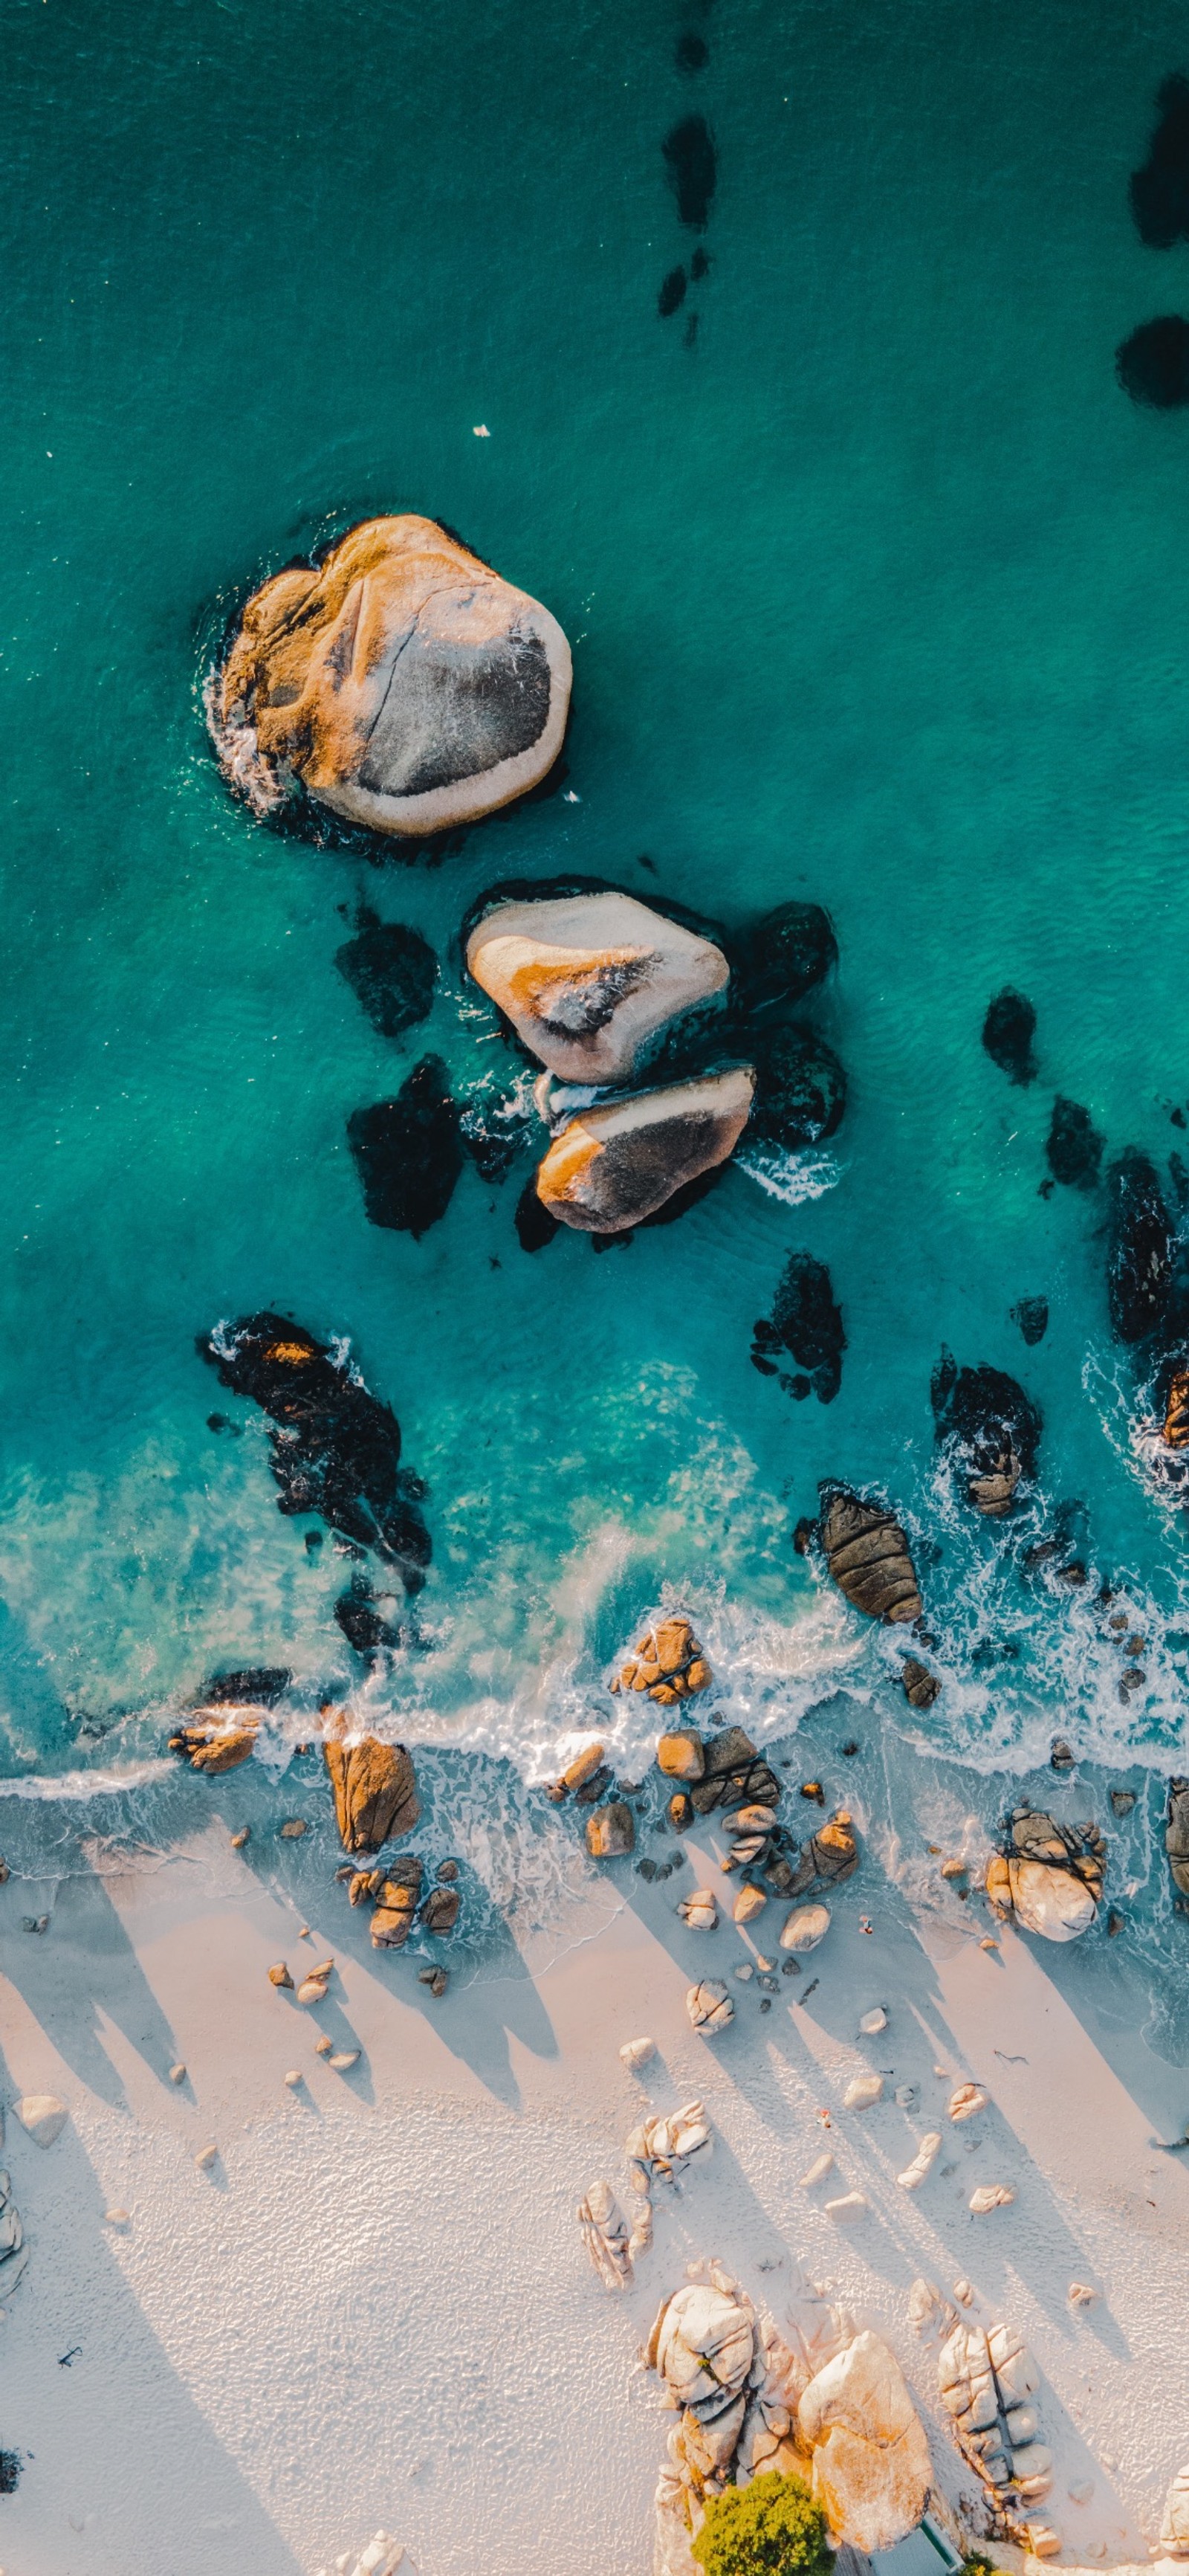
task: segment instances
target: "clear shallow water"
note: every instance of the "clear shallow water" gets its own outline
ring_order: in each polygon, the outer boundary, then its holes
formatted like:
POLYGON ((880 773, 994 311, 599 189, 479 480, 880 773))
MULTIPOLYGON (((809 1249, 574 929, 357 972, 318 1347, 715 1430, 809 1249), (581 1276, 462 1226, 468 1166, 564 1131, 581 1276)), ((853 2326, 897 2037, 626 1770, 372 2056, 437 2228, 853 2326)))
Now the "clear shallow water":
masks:
POLYGON ((665 1587, 691 1602, 741 1715, 784 1726, 845 1677, 887 1721, 980 1768, 1027 1766, 1059 1729, 1110 1763, 1183 1761, 1189 1616, 1183 1524, 1152 1492, 1132 1448, 1133 1383, 1107 1338, 1100 1195, 1037 1195, 1053 1093, 1084 1102, 1109 1142, 1167 1156, 1189 1081, 1181 992, 1187 923, 1183 573, 1189 421, 1136 409, 1114 383, 1114 347, 1142 319, 1189 303, 1189 250, 1145 251, 1126 205, 1160 79, 1182 59, 1180 13, 918 7, 486 8, 152 5, 104 30, 81 5, 12 8, 6 132, 4 781, 4 1197, 0 1747, 9 1774, 138 1760, 159 1750, 165 1715, 220 1665, 286 1663, 304 1703, 362 1678, 331 1615, 349 1569, 276 1513, 262 1427, 195 1359, 194 1335, 266 1303, 344 1336, 431 1488, 424 1649, 371 1689, 380 1714, 416 1737, 504 1752, 541 1777, 567 1729, 612 1717, 597 1679, 665 1587), (831 1185, 790 1203, 737 1169, 680 1223, 600 1259, 578 1238, 525 1257, 511 1225, 516 1192, 464 1174, 446 1219, 419 1243, 366 1226, 345 1123, 434 1047, 464 1084, 503 1054, 450 946, 469 901, 494 879, 601 873, 736 923, 793 894, 828 904, 842 965, 815 1011, 851 1078, 831 1185), (362 514, 405 506, 439 515, 559 615, 576 648, 570 792, 490 821, 434 869, 365 861, 264 829, 226 795, 203 733, 200 689, 222 615, 261 573, 362 514), (1150 1686, 1127 1707, 1087 1598, 1020 1581, 995 1527, 973 1526, 937 1476, 927 1385, 941 1342, 1019 1375, 1045 1413, 1036 1533, 1055 1500, 1081 1501, 1091 1572, 1128 1585, 1150 1686), (890 1645, 817 1590, 789 1535, 826 1473, 886 1491, 942 1553, 925 1582, 947 1688, 926 1722, 906 1713, 890 1645), (749 1366, 750 1334, 793 1247, 828 1261, 849 1341, 837 1402, 797 1406, 749 1366), (376 1036, 333 963, 359 899, 426 932, 443 962, 433 1019, 394 1044, 376 1036), (710 116, 720 153, 707 281, 664 323, 656 290, 690 248, 664 177, 662 137, 692 107, 710 116), (1010 980, 1036 1003, 1040 1079, 1013 1089, 979 1046, 986 1000, 1010 980), (1046 1341, 1026 1352, 1008 1310, 1041 1293, 1052 1307, 1046 1341), (696 78, 673 60, 687 24, 710 46, 696 78), (980 1639, 1019 1656, 980 1666, 980 1639))

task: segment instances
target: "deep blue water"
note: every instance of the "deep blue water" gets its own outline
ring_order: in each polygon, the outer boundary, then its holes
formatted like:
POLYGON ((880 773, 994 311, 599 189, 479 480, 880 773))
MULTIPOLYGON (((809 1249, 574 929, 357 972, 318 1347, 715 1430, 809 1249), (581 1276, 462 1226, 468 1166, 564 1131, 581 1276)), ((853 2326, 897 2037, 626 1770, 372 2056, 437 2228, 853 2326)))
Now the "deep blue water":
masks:
POLYGON ((1188 1097, 1185 618, 1189 413, 1139 407, 1115 381, 1115 347, 1142 320, 1189 307, 1189 246, 1146 248, 1127 204, 1163 78, 1189 57, 1183 10, 865 5, 400 6, 301 0, 151 0, 136 12, 17 0, 6 11, 3 352, 4 1196, 0 1738, 8 1771, 114 1763, 160 1749, 166 1716, 220 1665, 287 1664, 298 1704, 363 1681, 332 1615, 350 1567, 276 1512, 261 1424, 199 1365, 195 1335, 267 1303, 337 1336, 399 1414, 434 1540, 420 1642, 371 1685, 408 1734, 509 1751, 539 1775, 564 1727, 610 1716, 595 1683, 666 1585, 692 1602, 741 1713, 787 1722, 843 1676, 904 1725, 893 1646, 820 1591, 789 1537, 826 1474, 886 1493, 941 1556, 923 1571, 946 1689, 919 1733, 981 1766, 1029 1761, 1057 1730, 1107 1759, 1177 1767, 1189 1670, 1186 1534, 1135 1454, 1136 1372, 1108 1337, 1101 1190, 1039 1192, 1054 1094, 1085 1104, 1111 1155, 1136 1144, 1165 1168, 1188 1097), (525 1256, 511 1220, 524 1169, 499 1189, 466 1170, 444 1221, 418 1242, 367 1226, 345 1124, 434 1048, 463 1090, 516 1072, 457 961, 457 924, 485 884, 580 868, 737 925, 794 894, 828 905, 841 966, 810 1012, 848 1068, 850 1105, 829 1157, 775 1198, 739 1169, 680 1222, 601 1259, 577 1236, 525 1256), (434 866, 387 863, 266 829, 230 797, 209 751, 200 696, 223 618, 260 575, 363 514, 409 508, 439 516, 559 616, 575 648, 568 793, 491 819, 434 866), (1074 1501, 1087 1587, 1022 1582, 1011 1533, 975 1522, 937 1472, 928 1382, 942 1344, 1018 1375, 1044 1412, 1040 1480, 1023 1541, 1074 1501), (849 1340, 837 1401, 796 1403, 749 1365, 751 1332, 794 1248, 827 1261, 849 1340), (432 1020, 393 1043, 375 1033, 333 962, 360 902, 425 931, 442 963, 432 1020), (682 228, 661 145, 691 112, 712 126, 718 176, 704 236, 682 228), (987 1000, 1009 982, 1036 1005, 1038 1079, 1014 1088, 979 1044, 987 1000), (1115 1582, 1145 1639, 1145 1687, 1125 1703, 1094 1590, 1115 1582), (667 320, 657 290, 701 240, 711 266, 667 320), (1009 1310, 1043 1294, 1050 1329, 1026 1351, 1009 1310), (694 73, 674 53, 691 30, 709 51, 694 73))

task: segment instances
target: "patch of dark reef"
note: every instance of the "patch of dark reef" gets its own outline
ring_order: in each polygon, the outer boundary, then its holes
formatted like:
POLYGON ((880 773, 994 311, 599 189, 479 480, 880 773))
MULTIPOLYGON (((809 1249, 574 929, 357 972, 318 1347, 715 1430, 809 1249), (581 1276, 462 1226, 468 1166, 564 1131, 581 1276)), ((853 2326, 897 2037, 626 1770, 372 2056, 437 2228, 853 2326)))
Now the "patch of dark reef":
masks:
POLYGON ((285 1515, 314 1514, 347 1539, 395 1567, 408 1594, 422 1588, 432 1546, 420 1506, 428 1491, 420 1479, 400 1466, 401 1430, 392 1409, 375 1397, 341 1359, 303 1327, 272 1311, 264 1310, 198 1339, 197 1350, 228 1389, 255 1402, 270 1419, 271 1472, 279 1490, 278 1508, 285 1515))
POLYGON ((1116 351, 1116 375, 1123 390, 1140 406, 1168 410, 1189 404, 1189 320, 1176 314, 1157 317, 1135 329, 1116 351))
POLYGON ((1097 1184, 1105 1140, 1094 1128, 1088 1110, 1058 1094, 1054 1101, 1045 1155, 1054 1179, 1062 1185, 1090 1189, 1097 1184))
POLYGON ((1180 239, 1189 240, 1189 81, 1183 73, 1173 73, 1162 84, 1157 94, 1159 121, 1151 137, 1147 162, 1132 174, 1128 187, 1131 210, 1142 241, 1152 248, 1169 249, 1180 239))
POLYGON ((433 949, 418 930, 399 923, 384 923, 370 907, 359 907, 355 936, 336 951, 335 962, 374 1027, 385 1037, 394 1038, 429 1016, 439 967, 433 949))
POLYGON ((787 1350, 807 1376, 804 1380, 791 1380, 782 1373, 780 1383, 799 1401, 812 1390, 823 1404, 831 1403, 839 1391, 846 1338, 841 1311, 835 1301, 828 1267, 809 1253, 794 1252, 789 1258, 777 1289, 770 1317, 758 1319, 753 1329, 752 1364, 763 1374, 779 1374, 774 1354, 787 1350))
POLYGON ((348 1142, 360 1177, 368 1221, 380 1227, 409 1232, 418 1240, 445 1215, 462 1168, 463 1157, 458 1115, 443 1062, 433 1055, 420 1059, 395 1098, 354 1112, 348 1122, 348 1142))
POLYGON ((704 116, 690 113, 673 127, 661 147, 670 184, 676 197, 679 217, 682 223, 695 230, 705 230, 716 186, 717 154, 711 130, 704 116))
POLYGON ((1013 1082, 1026 1085, 1035 1078, 1037 1070, 1033 1050, 1036 1022, 1035 1006, 1013 988, 1005 987, 990 1002, 985 1016, 981 1043, 991 1059, 1013 1082))

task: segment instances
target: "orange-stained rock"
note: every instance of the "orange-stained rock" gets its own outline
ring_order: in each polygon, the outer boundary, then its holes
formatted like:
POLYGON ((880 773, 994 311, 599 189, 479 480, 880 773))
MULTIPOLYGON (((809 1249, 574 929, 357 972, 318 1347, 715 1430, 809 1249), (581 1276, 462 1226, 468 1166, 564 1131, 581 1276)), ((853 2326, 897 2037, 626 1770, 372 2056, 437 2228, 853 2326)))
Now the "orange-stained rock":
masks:
MULTIPOLYGON (((688 1620, 682 1617, 668 1617, 647 1631, 610 1685, 613 1694, 625 1689, 646 1693, 659 1705, 673 1705, 677 1700, 708 1687, 713 1677, 688 1620)), ((697 1737, 681 1730, 661 1738, 661 1742, 676 1747, 684 1742, 696 1746, 697 1737)), ((678 1777, 701 1777, 701 1767, 677 1771, 676 1756, 672 1762, 661 1760, 662 1769, 675 1771, 678 1777)))
POLYGON ((369 1853, 413 1830, 421 1816, 412 1760, 404 1745, 383 1743, 371 1736, 349 1746, 340 1739, 347 1723, 339 1712, 323 1744, 325 1764, 333 1790, 338 1828, 344 1849, 352 1853, 369 1853))
POLYGON ((802 2441, 812 2446, 812 2487, 825 2512, 835 2541, 869 2554, 892 2548, 920 2523, 933 2478, 928 2444, 898 2364, 888 2347, 872 2332, 863 2332, 814 2375, 798 2400, 798 2422, 802 2441))
POLYGON ((562 628, 542 605, 506 582, 430 519, 409 514, 365 521, 341 538, 317 567, 286 569, 252 595, 214 693, 210 720, 224 768, 259 811, 275 807, 300 785, 330 808, 376 830, 419 837, 470 821, 526 792, 547 773, 562 746, 571 684, 571 656, 562 628))
POLYGON ((574 1228, 603 1234, 627 1230, 656 1212, 680 1188, 727 1159, 743 1131, 751 1110, 755 1076, 748 1066, 581 1112, 556 1135, 536 1174, 536 1195, 555 1218, 574 1228))
POLYGON ((223 1773, 245 1762, 253 1751, 261 1726, 261 1712, 258 1706, 219 1704, 209 1710, 197 1710, 169 1740, 169 1748, 188 1759, 193 1770, 212 1776, 223 1773))
POLYGON ((728 982, 728 962, 719 948, 625 894, 608 892, 498 905, 472 931, 466 949, 468 971, 511 1020, 521 1038, 556 1077, 573 1083, 603 1085, 629 1075, 642 1042, 664 1023, 718 992, 728 982))
POLYGON ((661 1772, 678 1780, 702 1778, 704 1769, 704 1748, 700 1737, 691 1730, 684 1729, 661 1735, 658 1741, 656 1759, 661 1772))
POLYGON ((1189 1444, 1189 1369, 1181 1368, 1174 1373, 1170 1386, 1163 1428, 1163 1439, 1169 1447, 1177 1448, 1189 1444))
POLYGON ((408 1855, 383 1877, 376 1893, 376 1909, 371 1920, 371 1943, 375 1948, 404 1946, 415 1917, 423 1876, 423 1864, 418 1856, 408 1855))

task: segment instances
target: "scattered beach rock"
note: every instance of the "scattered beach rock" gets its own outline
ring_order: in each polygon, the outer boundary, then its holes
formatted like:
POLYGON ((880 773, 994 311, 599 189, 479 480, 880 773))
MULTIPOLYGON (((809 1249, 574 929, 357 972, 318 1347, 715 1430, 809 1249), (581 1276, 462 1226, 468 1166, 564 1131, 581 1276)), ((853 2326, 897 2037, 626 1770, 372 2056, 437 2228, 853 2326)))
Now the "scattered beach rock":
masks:
POLYGON ((881 2007, 872 2008, 861 2016, 859 2024, 860 2033, 865 2036, 877 2036, 887 2028, 889 2016, 885 2008, 881 2007))
POLYGON ((658 1741, 656 1758, 659 1769, 670 1778, 699 1780, 704 1772, 704 1751, 701 1738, 691 1730, 681 1730, 662 1735, 658 1741))
POLYGON ((329 2057, 333 2051, 334 2043, 329 2033, 321 2033, 315 2043, 315 2054, 324 2057, 329 2057))
POLYGON ((830 1928, 831 1918, 829 1910, 824 1904, 814 1904, 797 1908, 788 1916, 779 1936, 779 1947, 804 1954, 817 1947, 830 1928))
POLYGON ((1022 2338, 1011 2327, 998 2322, 988 2330, 962 2321, 954 2328, 939 2356, 939 2390, 942 2404, 952 2419, 959 2446, 992 2499, 1011 2486, 1030 2501, 1041 2500, 1051 2485, 1051 2457, 1038 2440, 1039 2419, 1032 2401, 1040 2385, 1040 2371, 1022 2338))
POLYGON ((737 1925, 743 1925, 755 1919, 764 1908, 768 1900, 762 1888, 745 1882, 734 1902, 733 1919, 737 1925))
POLYGON ((852 1603, 867 1614, 889 1623, 910 1622, 922 1616, 923 1606, 904 1530, 890 1511, 844 1486, 826 1482, 819 1488, 822 1502, 821 1538, 831 1576, 852 1603))
MULTIPOLYGON (((625 1689, 645 1693, 654 1703, 666 1706, 708 1688, 713 1676, 689 1620, 677 1615, 660 1620, 646 1631, 610 1686, 613 1695, 625 1689)), ((680 1729, 664 1733, 658 1740, 657 1759, 661 1771, 683 1780, 700 1780, 705 1766, 705 1753, 701 1738, 692 1729, 680 1729)))
POLYGON ((633 2279, 633 2262, 629 2247, 631 2228, 608 2182, 595 2182, 578 2206, 577 2217, 593 2268, 609 2290, 623 2290, 633 2279))
POLYGON ((1085 2307, 1095 2303, 1099 2294, 1093 2287, 1075 2280, 1069 2286, 1067 2296, 1072 2306, 1085 2307))
POLYGON ((910 1657, 905 1659, 901 1669, 901 1682, 910 1705, 920 1710, 926 1710, 932 1706, 940 1693, 941 1681, 916 1658, 910 1657))
POLYGON ((835 2221, 844 2224, 860 2217, 869 2210, 870 2204, 864 2195, 856 2190, 845 2195, 826 2201, 823 2205, 825 2214, 835 2221))
POLYGON ((645 2036, 622 2044, 618 2052, 621 2060, 631 2073, 637 2073, 657 2055, 657 2048, 654 2040, 645 2036))
POLYGON ((970 2199, 969 2206, 971 2213, 976 2216, 989 2214, 999 2208, 1011 2205, 1015 2199, 1015 2193, 1010 2187, 1003 2185, 983 2185, 976 2188, 970 2199))
POLYGON ((716 1897, 710 1889, 696 1889, 680 1901, 676 1909, 679 1916, 688 1928, 700 1931, 712 1931, 717 1928, 719 1917, 716 1897))
POLYGON ((1097 1183, 1105 1139, 1095 1128, 1086 1108, 1058 1094, 1054 1101, 1046 1147, 1046 1156, 1053 1179, 1061 1185, 1090 1190, 1097 1183))
POLYGON ((988 2097, 985 2091, 974 2083, 968 2082, 958 2086, 952 2094, 947 2107, 950 2120, 956 2123, 961 2123, 973 2117, 987 2107, 988 2097))
POLYGON ((316 567, 289 567, 251 596, 211 701, 211 727, 224 772, 257 811, 266 812, 290 799, 299 785, 334 812, 374 830, 421 838, 468 823, 526 793, 546 775, 562 747, 572 676, 569 646, 559 624, 541 605, 503 580, 432 520, 409 514, 364 521, 332 545, 316 567))
POLYGON ((207 1776, 218 1776, 245 1762, 254 1750, 262 1721, 259 1708, 221 1706, 208 1710, 199 1710, 169 1738, 169 1748, 190 1762, 191 1768, 207 1776))
POLYGON ((423 1967, 418 1972, 418 1981, 427 1988, 435 2000, 441 1999, 447 1991, 450 1973, 442 1966, 423 1967))
MULTIPOLYGON (((122 2230, 130 2224, 130 2212, 122 2207, 114 2207, 104 2212, 105 2223, 122 2230)), ((6 2276, 0 2269, 0 2296, 4 2295, 4 2288, 6 2276)))
POLYGON ((291 1818, 283 1821, 278 1828, 280 1837, 286 1839, 298 1839, 304 1836, 308 1829, 307 1821, 301 1818, 291 1818))
POLYGON ((537 1171, 535 1188, 543 1206, 565 1225, 607 1236, 629 1229, 654 1214, 679 1190, 729 1158, 750 1116, 755 1078, 750 1067, 738 1066, 721 1073, 577 1113, 555 1136, 537 1171))
POLYGON ((839 1809, 827 1823, 817 1829, 801 1852, 785 1892, 793 1896, 802 1895, 818 1882, 836 1886, 853 1875, 858 1866, 859 1854, 849 1810, 839 1809))
POLYGON ((406 1855, 379 1879, 379 1884, 373 1888, 375 1906, 370 1929, 371 1945, 378 1949, 404 1947, 411 1930, 419 1901, 423 1875, 423 1863, 417 1855, 406 1855))
POLYGON ((176 2086, 181 2084, 186 2079, 187 2069, 183 2062, 177 2062, 169 2068, 169 2080, 176 2086))
POLYGON ((421 1913, 421 1925, 426 1932, 437 1937, 447 1937, 456 1929, 461 1903, 461 1896, 457 1887, 446 1885, 433 1888, 424 1902, 421 1913))
POLYGON ((556 1782, 550 1784, 547 1793, 553 1803, 561 1803, 571 1791, 576 1791, 592 1779, 603 1763, 604 1747, 601 1742, 593 1742, 584 1748, 569 1764, 556 1782))
POLYGON ((344 1849, 351 1854, 370 1854, 415 1829, 421 1814, 412 1759, 404 1745, 384 1743, 371 1736, 349 1745, 343 1741, 347 1723, 344 1711, 325 1712, 324 1761, 333 1792, 338 1830, 344 1849))
POLYGON ((630 1854, 635 1848, 635 1822, 632 1809, 625 1801, 617 1800, 593 1810, 586 1822, 586 1838, 588 1850, 593 1858, 603 1860, 619 1858, 630 1854))
POLYGON ((511 1021, 521 1039, 558 1079, 578 1085, 603 1086, 629 1077, 643 1042, 672 1019, 705 1002, 728 983, 728 961, 717 946, 625 894, 609 891, 524 902, 502 902, 487 911, 466 942, 467 970, 511 1021))
POLYGON ((842 2096, 843 2106, 849 2109, 865 2109, 871 2107, 883 2097, 883 2077, 874 2073, 855 2075, 846 2085, 842 2096))
POLYGON ((301 1325, 265 1309, 199 1340, 199 1354, 217 1368, 221 1383, 255 1402, 275 1426, 269 1434, 271 1473, 281 1492, 278 1507, 285 1515, 315 1513, 355 1546, 369 1549, 395 1568, 407 1593, 422 1589, 431 1552, 429 1534, 419 1507, 426 1488, 400 1464, 400 1428, 391 1409, 372 1396, 353 1369, 345 1348, 336 1356, 301 1325))
POLYGON ((303 2080, 300 2070, 291 2069, 286 2071, 283 2078, 285 2085, 291 2089, 299 2087, 303 2080))
POLYGON ((25 2095, 14 2104, 15 2116, 26 2133, 39 2147, 48 2148, 56 2141, 67 2121, 67 2108, 58 2096, 48 2093, 25 2095))
POLYGON ((210 2143, 199 2150, 194 2157, 194 2163, 197 2168, 204 2171, 208 2170, 214 2165, 218 2158, 218 2149, 216 2144, 210 2143))
POLYGON ((341 2073, 347 2072, 359 2062, 361 2053, 358 2048, 346 2051, 335 2051, 330 2054, 328 2061, 330 2068, 334 2071, 341 2073))
POLYGON ((286 1963, 282 1961, 273 1964, 267 1972, 270 1983, 277 1989, 292 1989, 294 1982, 286 1963))
POLYGON ((1189 1896, 1189 1778, 1174 1776, 1169 1783, 1169 1799, 1165 1838, 1165 1847, 1174 1884, 1181 1894, 1189 1896))
POLYGON ((833 2170, 835 2161, 831 2151, 825 2151, 812 2162, 800 2179, 800 2187, 804 2189, 814 2188, 833 2170))
POLYGON ((304 1978, 296 1990, 296 1999, 299 2004, 308 2006, 324 2001, 328 1988, 328 1982, 325 1978, 312 1974, 304 1978))
POLYGON ((1013 1507, 1019 1483, 1034 1476, 1042 1425, 1040 1413, 1015 1379, 990 1366, 959 1368, 948 1349, 943 1349, 940 1362, 933 1374, 931 1392, 937 1438, 947 1446, 965 1479, 966 1500, 984 1517, 1004 1517, 1013 1507))
POLYGON ((403 2546, 384 2531, 380 2529, 357 2557, 349 2550, 334 2561, 334 2570, 320 2569, 316 2576, 397 2576, 397 2571, 409 2566, 403 2546))
POLYGON ((929 2174, 940 2150, 942 2141, 940 2132, 927 2132, 921 2139, 915 2156, 910 2163, 897 2177, 898 2186, 908 2191, 916 2191, 929 2174))
POLYGON ((624 2147, 637 2191, 650 2186, 655 2179, 672 2180, 675 2170, 699 2155, 708 2160, 713 2150, 712 2132, 701 2100, 693 2099, 672 2114, 649 2117, 630 2131, 624 2147))
POLYGON ((933 2480, 928 2445, 897 2360, 878 2336, 863 2331, 817 2373, 799 2397, 797 2412, 801 2440, 812 2446, 812 2490, 824 2508, 834 2539, 867 2554, 892 2548, 921 2522, 933 2480))
POLYGON ((230 1847, 235 1850, 241 1850, 246 1847, 250 1839, 250 1827, 245 1826, 237 1830, 230 1838, 230 1847))
POLYGON ((734 2006, 725 1984, 718 1980, 703 1980, 691 1986, 687 1991, 686 2002, 687 2013, 694 2029, 706 2037, 718 2036, 730 2023, 734 2015, 734 2006))
POLYGON ((1005 1829, 1005 1849, 988 1860, 985 1881, 989 1903, 1001 1919, 1012 1915, 1023 1928, 1053 1941, 1066 1942, 1080 1936, 1094 1922, 1105 1876, 1105 1840, 1095 1826, 1060 1827, 1049 1814, 1023 1805, 1013 1811, 1005 1829))

